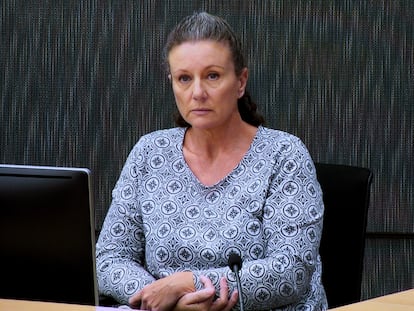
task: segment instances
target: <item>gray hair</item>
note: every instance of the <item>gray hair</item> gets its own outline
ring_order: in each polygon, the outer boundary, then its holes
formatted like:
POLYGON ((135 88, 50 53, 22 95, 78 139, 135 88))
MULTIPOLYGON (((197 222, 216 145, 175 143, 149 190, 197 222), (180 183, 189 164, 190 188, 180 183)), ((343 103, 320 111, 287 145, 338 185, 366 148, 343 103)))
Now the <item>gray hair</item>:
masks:
MULTIPOLYGON (((173 48, 183 43, 205 40, 211 40, 228 44, 232 57, 235 69, 235 73, 238 77, 247 66, 242 51, 241 42, 227 22, 223 19, 205 12, 198 12, 186 17, 177 24, 167 37, 167 41, 164 48, 163 55, 164 64, 167 72, 170 71, 168 59, 168 55, 173 48)), ((246 90, 241 98, 238 99, 238 109, 242 119, 246 122, 254 126, 258 126, 265 123, 262 115, 257 112, 257 107, 246 90)), ((176 125, 184 127, 190 126, 177 111, 174 117, 176 125)))
POLYGON ((240 41, 228 23, 223 19, 205 12, 197 12, 186 17, 176 25, 167 38, 163 53, 164 62, 167 72, 169 72, 168 54, 176 46, 186 42, 206 40, 211 40, 228 44, 232 55, 236 74, 239 75, 246 66, 245 59, 243 55, 240 41))

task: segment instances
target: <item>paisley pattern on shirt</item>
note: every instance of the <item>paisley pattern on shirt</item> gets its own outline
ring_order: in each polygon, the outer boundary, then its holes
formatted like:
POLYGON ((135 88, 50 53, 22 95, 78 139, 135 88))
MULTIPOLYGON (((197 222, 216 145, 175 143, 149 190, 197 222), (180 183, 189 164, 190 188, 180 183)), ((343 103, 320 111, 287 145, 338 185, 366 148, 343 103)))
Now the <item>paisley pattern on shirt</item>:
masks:
POLYGON ((230 282, 230 291, 236 287, 234 275, 227 266, 227 258, 231 252, 237 252, 244 262, 240 273, 245 310, 323 310, 327 308, 324 290, 321 284, 321 263, 318 251, 322 228, 323 210, 322 193, 316 178, 315 168, 307 149, 297 137, 287 133, 263 127, 259 127, 251 146, 243 158, 230 174, 213 186, 204 186, 196 177, 185 162, 182 150, 185 128, 176 128, 157 131, 143 136, 132 149, 113 192, 113 200, 105 220, 97 245, 97 271, 100 292, 113 297, 123 303, 135 292, 155 280, 179 271, 193 271, 196 289, 201 289, 200 275, 208 275, 219 293, 219 279, 224 275, 230 282))

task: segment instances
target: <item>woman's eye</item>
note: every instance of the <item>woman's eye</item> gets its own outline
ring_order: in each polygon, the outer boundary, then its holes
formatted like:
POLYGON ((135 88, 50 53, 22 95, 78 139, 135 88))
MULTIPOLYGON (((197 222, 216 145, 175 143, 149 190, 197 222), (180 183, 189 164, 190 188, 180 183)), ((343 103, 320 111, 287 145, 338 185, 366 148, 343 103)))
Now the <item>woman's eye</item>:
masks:
POLYGON ((209 79, 212 80, 217 80, 219 78, 219 74, 217 73, 209 73, 208 76, 209 79))
POLYGON ((190 77, 187 75, 183 75, 178 77, 178 81, 182 82, 180 83, 185 83, 189 81, 190 81, 190 77))

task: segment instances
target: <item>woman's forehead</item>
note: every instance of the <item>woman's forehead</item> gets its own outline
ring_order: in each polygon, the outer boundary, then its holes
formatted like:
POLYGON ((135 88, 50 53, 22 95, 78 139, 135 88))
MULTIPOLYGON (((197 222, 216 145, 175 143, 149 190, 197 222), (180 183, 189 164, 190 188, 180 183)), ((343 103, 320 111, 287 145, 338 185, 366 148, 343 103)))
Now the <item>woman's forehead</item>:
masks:
POLYGON ((204 40, 202 41, 197 41, 185 42, 176 46, 170 51, 168 59, 170 66, 174 67, 181 66, 203 65, 207 66, 211 66, 213 65, 227 67, 233 64, 230 50, 228 45, 220 42, 208 40, 204 40))

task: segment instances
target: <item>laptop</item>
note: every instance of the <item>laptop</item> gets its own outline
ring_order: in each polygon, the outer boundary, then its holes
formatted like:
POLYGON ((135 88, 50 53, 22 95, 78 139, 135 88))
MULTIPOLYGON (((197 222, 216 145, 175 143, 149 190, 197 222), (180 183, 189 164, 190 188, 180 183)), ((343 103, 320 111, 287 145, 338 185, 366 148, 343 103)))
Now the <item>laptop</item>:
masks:
POLYGON ((95 246, 94 213, 92 202, 91 173, 87 168, 72 168, 41 166, 9 165, 0 164, 0 289, 0 298, 44 301, 91 305, 98 305, 98 299, 95 264, 95 246))

